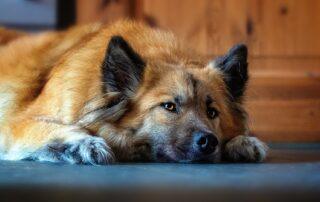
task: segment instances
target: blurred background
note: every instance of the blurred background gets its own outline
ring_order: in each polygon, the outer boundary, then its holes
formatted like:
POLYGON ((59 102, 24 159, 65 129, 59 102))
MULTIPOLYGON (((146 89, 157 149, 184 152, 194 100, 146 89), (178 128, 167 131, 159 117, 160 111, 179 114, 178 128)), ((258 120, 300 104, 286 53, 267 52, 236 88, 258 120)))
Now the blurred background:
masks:
POLYGON ((254 134, 264 140, 271 142, 320 142, 320 136, 320 0, 173 0, 0 0, 0 25, 35 32, 46 30, 63 29, 73 25, 82 24, 99 21, 109 23, 122 18, 129 18, 143 21, 152 26, 172 30, 178 37, 187 41, 196 49, 209 57, 213 57, 224 54, 232 45, 241 42, 248 44, 250 55, 249 61, 251 79, 249 85, 246 104, 250 117, 250 126, 254 134))

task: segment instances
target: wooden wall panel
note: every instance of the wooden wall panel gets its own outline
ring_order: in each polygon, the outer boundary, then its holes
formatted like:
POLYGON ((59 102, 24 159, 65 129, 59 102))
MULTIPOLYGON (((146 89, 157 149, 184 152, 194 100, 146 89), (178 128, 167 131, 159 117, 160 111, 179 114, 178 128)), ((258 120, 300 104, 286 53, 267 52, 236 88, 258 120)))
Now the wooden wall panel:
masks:
POLYGON ((316 141, 320 141, 320 126, 319 122, 320 110, 320 99, 312 100, 314 99, 308 99, 302 100, 270 100, 266 103, 265 101, 252 101, 248 102, 248 111, 250 115, 250 125, 254 134, 264 140, 269 141, 278 141, 287 142, 298 141, 303 142, 316 141))
POLYGON ((219 0, 201 0, 197 1, 191 0, 155 0, 151 1, 143 1, 143 19, 151 25, 171 30, 175 33, 182 39, 186 41, 193 47, 204 54, 213 55, 217 55, 222 54, 225 48, 239 42, 243 42, 246 40, 245 29, 246 9, 246 4, 238 3, 241 1, 233 0, 229 1, 219 0))
POLYGON ((206 27, 208 39, 207 45, 205 53, 209 55, 219 55, 223 54, 230 48, 235 44, 240 43, 247 43, 247 35, 246 24, 248 5, 246 1, 230 0, 216 0, 212 1, 208 0, 207 2, 206 17, 204 20, 207 20, 206 27))
POLYGON ((270 141, 320 141, 320 62, 320 58, 303 58, 250 58, 250 72, 251 78, 248 87, 246 100, 246 104, 250 117, 250 127, 255 134, 262 139, 270 141))
POLYGON ((92 22, 97 22, 97 21, 105 23, 108 23, 119 19, 131 17, 132 13, 133 5, 134 1, 130 0, 119 0, 115 1, 111 0, 105 1, 107 0, 77 0, 77 24, 84 24, 92 22))
POLYGON ((177 0, 174 1, 170 0, 154 0, 152 1, 143 1, 142 15, 143 19, 148 23, 153 26, 159 27, 170 30, 177 34, 181 39, 185 39, 191 46, 204 53, 206 53, 207 41, 208 38, 206 28, 206 12, 204 12, 207 8, 207 0, 198 0, 196 4, 194 0, 183 0, 185 1, 177 0))
POLYGON ((275 1, 263 0, 249 0, 248 7, 248 20, 251 24, 251 31, 248 35, 248 42, 249 42, 252 54, 256 55, 273 56, 281 56, 279 55, 288 56, 294 56, 298 55, 303 56, 320 56, 320 42, 319 38, 320 32, 320 17, 319 13, 320 7, 320 1, 316 0, 279 0, 275 1))
POLYGON ((277 56, 300 55, 316 56, 320 55, 320 41, 318 37, 320 34, 320 16, 318 12, 320 9, 320 1, 316 0, 279 0, 275 1, 261 0, 156 0, 151 1, 143 1, 143 14, 145 19, 154 25, 172 30, 182 38, 184 38, 200 51, 206 54, 213 55, 222 54, 225 49, 238 42, 244 42, 248 44, 251 51, 251 55, 277 56))

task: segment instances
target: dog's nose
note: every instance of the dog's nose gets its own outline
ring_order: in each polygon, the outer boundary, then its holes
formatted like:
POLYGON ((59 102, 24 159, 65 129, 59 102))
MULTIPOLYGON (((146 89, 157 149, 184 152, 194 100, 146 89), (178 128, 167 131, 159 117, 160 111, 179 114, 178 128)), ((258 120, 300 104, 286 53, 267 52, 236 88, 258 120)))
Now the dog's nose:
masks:
POLYGON ((199 151, 203 154, 210 154, 215 151, 215 149, 218 144, 218 139, 211 133, 206 132, 202 131, 195 131, 193 134, 195 147, 196 147, 198 151, 199 151))

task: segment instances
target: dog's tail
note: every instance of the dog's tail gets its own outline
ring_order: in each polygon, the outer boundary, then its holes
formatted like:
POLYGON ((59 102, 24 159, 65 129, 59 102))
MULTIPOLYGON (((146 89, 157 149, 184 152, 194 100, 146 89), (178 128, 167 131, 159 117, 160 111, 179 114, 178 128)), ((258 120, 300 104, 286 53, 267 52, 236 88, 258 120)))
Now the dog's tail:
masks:
POLYGON ((14 40, 23 36, 27 35, 27 33, 11 29, 7 29, 3 27, 0 27, 0 46, 5 45, 14 40))

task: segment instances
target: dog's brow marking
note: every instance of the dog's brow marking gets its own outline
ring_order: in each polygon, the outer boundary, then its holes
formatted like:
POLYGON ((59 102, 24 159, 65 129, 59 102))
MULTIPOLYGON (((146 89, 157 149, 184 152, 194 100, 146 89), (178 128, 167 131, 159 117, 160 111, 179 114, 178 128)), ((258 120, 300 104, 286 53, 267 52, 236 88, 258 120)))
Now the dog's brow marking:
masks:
POLYGON ((174 99, 175 102, 179 105, 181 105, 181 100, 182 100, 181 96, 176 96, 174 99))
POLYGON ((207 95, 206 100, 206 105, 208 106, 213 102, 214 102, 213 98, 211 96, 207 95))
POLYGON ((198 80, 194 78, 194 76, 192 74, 188 73, 188 75, 187 79, 190 86, 190 83, 193 89, 193 97, 196 97, 197 95, 197 90, 198 80))

